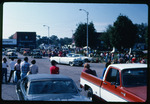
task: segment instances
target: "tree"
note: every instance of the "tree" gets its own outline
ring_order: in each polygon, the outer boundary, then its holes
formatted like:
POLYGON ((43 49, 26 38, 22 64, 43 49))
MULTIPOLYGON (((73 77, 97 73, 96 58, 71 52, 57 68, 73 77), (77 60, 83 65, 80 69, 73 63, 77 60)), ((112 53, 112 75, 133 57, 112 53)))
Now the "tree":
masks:
POLYGON ((110 43, 110 37, 114 28, 112 27, 114 26, 108 25, 108 27, 107 27, 105 32, 104 32, 100 38, 101 42, 102 40, 103 42, 104 49, 107 49, 108 51, 108 47, 112 47, 112 45, 110 43))
POLYGON ((136 27, 132 22, 127 16, 119 15, 121 16, 118 16, 117 20, 114 22, 112 32, 111 30, 110 39, 111 45, 115 47, 119 50, 121 50, 125 48, 129 48, 133 46, 135 42, 136 39, 137 29, 136 27))
POLYGON ((142 43, 148 43, 146 42, 147 38, 147 26, 148 28, 147 24, 142 23, 140 24, 135 24, 138 30, 137 31, 137 37, 136 41, 142 43))
MULTIPOLYGON (((85 23, 86 24, 80 23, 76 30, 74 34, 73 33, 74 37, 75 43, 77 47, 83 47, 87 45, 87 24, 85 23)), ((94 48, 95 48, 95 44, 97 39, 96 35, 96 31, 94 27, 94 24, 91 22, 88 26, 88 41, 89 45, 88 43, 89 47, 94 48)))

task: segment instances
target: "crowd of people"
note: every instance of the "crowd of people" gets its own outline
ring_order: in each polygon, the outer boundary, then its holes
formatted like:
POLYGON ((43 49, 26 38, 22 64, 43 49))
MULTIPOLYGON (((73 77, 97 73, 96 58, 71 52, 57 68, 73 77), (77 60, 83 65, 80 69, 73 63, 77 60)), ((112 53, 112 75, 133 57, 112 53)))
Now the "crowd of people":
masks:
MULTIPOLYGON (((2 78, 1 78, 3 82, 3 76, 5 76, 5 81, 6 83, 10 83, 10 82, 12 78, 13 75, 13 83, 16 83, 19 79, 23 79, 26 75, 31 74, 37 74, 39 69, 38 70, 38 66, 36 64, 36 60, 32 60, 31 63, 31 65, 28 61, 28 57, 25 57, 23 61, 20 59, 16 60, 18 61, 16 63, 13 58, 11 60, 8 65, 7 60, 5 57, 4 57, 2 61, 2 71, 1 69, 2 73, 2 78), (7 68, 10 67, 10 73, 8 81, 7 79, 7 68)), ((137 56, 134 54, 135 55, 124 53, 126 54, 120 53, 119 52, 116 56, 118 57, 115 57, 114 53, 110 53, 106 52, 104 53, 100 53, 100 60, 105 60, 103 61, 107 64, 106 65, 103 72, 102 77, 104 73, 106 68, 111 64, 126 63, 146 63, 145 59, 143 58, 137 60, 137 56)), ((59 67, 56 66, 57 62, 53 60, 51 62, 52 67, 51 65, 50 70, 50 74, 57 74, 61 73, 59 71, 59 67)), ((84 71, 86 72, 94 75, 97 76, 95 71, 90 69, 90 65, 87 63, 85 63, 84 66, 83 72, 84 71)), ((57 55, 61 56, 66 54, 66 53, 62 51, 54 52, 56 51, 51 51, 50 54, 50 56, 57 55)))
POLYGON ((37 62, 34 60, 31 61, 31 64, 29 64, 28 59, 28 57, 26 57, 25 56, 24 61, 21 62, 21 59, 18 59, 16 63, 12 57, 11 61, 8 63, 7 64, 7 59, 4 57, 2 61, 2 73, 1 71, 2 75, 1 76, 2 78, 1 79, 3 83, 3 76, 5 76, 5 83, 10 83, 10 82, 13 77, 13 83, 16 83, 19 79, 23 79, 26 75, 30 73, 31 74, 37 74, 38 72, 38 67, 35 63, 37 62), (8 67, 10 67, 10 71, 9 80, 7 80, 7 71, 8 67))

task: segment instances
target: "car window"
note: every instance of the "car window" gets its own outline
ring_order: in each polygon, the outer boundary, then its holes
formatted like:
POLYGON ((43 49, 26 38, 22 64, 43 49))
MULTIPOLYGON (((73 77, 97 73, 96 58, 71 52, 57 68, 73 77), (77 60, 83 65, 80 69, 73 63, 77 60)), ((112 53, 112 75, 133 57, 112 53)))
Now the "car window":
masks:
POLYGON ((111 82, 109 83, 113 82, 117 85, 120 85, 120 81, 119 70, 111 68, 108 72, 107 76, 106 77, 106 81, 111 82))
POLYGON ((49 80, 47 81, 37 81, 31 82, 30 87, 29 94, 49 94, 64 93, 78 93, 77 90, 77 89, 73 82, 69 80, 62 81, 58 80, 49 81, 49 80))
POLYGON ((147 69, 145 68, 140 68, 136 69, 127 69, 122 71, 122 82, 124 87, 130 87, 143 86, 147 85, 147 69))

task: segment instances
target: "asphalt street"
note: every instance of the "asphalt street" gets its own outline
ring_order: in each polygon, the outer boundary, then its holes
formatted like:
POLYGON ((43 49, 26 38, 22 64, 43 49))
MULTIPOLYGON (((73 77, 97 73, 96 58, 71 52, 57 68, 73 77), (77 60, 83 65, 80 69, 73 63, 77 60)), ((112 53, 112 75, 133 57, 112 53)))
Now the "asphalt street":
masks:
MULTIPOLYGON (((81 71, 83 70, 83 66, 74 66, 72 67, 68 65, 59 65, 58 63, 57 67, 58 66, 60 70, 60 74, 62 74, 68 76, 73 79, 78 87, 79 88, 80 88, 80 84, 79 80, 80 80, 81 71)), ((17 85, 12 83, 13 79, 14 78, 12 78, 10 83, 6 84, 1 84, 1 97, 2 99, 7 101, 8 100, 18 100, 15 90, 15 85, 17 85)), ((38 64, 39 69, 39 73, 49 73, 50 75, 50 69, 48 69, 52 66, 51 65, 49 61, 49 58, 48 57, 44 57, 41 59, 35 59, 36 61, 37 66, 38 64)), ((101 77, 103 69, 104 69, 105 65, 104 63, 90 63, 91 69, 95 70, 97 73, 98 77, 101 77)), ((23 60, 25 56, 24 56, 20 54, 18 54, 18 58, 20 58, 23 62, 23 60)), ((31 59, 32 60, 34 59, 29 56, 28 55, 29 61, 27 62, 31 63, 31 59)), ((86 96, 86 92, 82 90, 81 95, 82 95, 86 96)), ((8 67, 8 72, 7 76, 9 77, 10 71, 10 67, 8 67)), ((10 59, 7 58, 8 64, 10 60, 10 59)), ((14 60, 17 61, 17 59, 14 60)), ((5 57, 7 56, 2 56, 5 57)))

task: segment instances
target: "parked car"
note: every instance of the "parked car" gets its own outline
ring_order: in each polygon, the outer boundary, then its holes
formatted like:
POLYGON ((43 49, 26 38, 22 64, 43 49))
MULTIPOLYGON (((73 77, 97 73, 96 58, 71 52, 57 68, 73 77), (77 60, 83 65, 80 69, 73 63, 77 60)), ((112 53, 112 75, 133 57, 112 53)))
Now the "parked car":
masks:
POLYGON ((37 101, 35 100, 42 101, 90 101, 87 97, 83 96, 80 95, 80 91, 82 91, 78 89, 74 81, 70 78, 66 76, 59 74, 30 74, 32 75, 28 75, 17 83, 16 88, 16 92, 19 100, 26 100, 37 101))
POLYGON ((18 56, 16 52, 8 52, 7 55, 9 59, 14 58, 18 58, 18 56))
POLYGON ((25 48, 23 52, 23 55, 26 56, 30 56, 30 48, 25 48))
POLYGON ((16 50, 14 49, 6 49, 5 54, 7 56, 12 52, 16 52, 16 50))
POLYGON ((31 53, 31 57, 36 58, 42 58, 42 54, 40 50, 41 49, 33 49, 33 51, 31 53))

